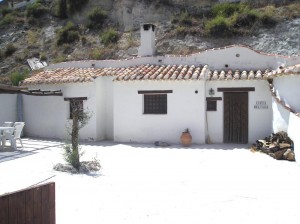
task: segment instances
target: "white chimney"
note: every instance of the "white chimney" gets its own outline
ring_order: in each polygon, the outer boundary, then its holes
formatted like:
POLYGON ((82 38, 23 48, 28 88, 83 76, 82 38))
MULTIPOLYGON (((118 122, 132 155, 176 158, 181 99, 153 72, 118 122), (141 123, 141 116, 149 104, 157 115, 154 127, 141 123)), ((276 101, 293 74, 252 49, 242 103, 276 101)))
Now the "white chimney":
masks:
POLYGON ((138 50, 138 56, 152 56, 154 55, 156 50, 155 47, 155 34, 156 26, 153 24, 142 24, 141 27, 141 44, 138 50))

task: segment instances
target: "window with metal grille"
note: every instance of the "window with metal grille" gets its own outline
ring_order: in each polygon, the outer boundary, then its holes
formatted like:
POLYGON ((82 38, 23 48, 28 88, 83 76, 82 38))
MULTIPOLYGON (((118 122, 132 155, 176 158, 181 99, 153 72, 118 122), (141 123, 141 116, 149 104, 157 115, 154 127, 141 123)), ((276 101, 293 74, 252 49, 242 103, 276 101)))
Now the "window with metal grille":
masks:
POLYGON ((167 114, 167 94, 144 94, 144 114, 167 114))
POLYGON ((217 101, 213 100, 208 100, 207 103, 207 111, 217 111, 217 101))
POLYGON ((69 106, 70 104, 70 110, 69 119, 73 119, 73 115, 74 111, 76 108, 77 107, 78 107, 80 115, 81 114, 83 113, 83 102, 82 100, 78 100, 74 101, 71 100, 69 106))

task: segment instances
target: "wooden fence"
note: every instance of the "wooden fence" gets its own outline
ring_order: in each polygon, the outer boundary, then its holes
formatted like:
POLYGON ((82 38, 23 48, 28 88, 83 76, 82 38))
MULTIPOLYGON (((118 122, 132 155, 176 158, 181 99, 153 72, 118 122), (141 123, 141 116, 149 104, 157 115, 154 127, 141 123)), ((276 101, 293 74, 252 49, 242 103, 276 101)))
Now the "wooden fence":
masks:
POLYGON ((7 194, 0 196, 0 223, 7 224, 55 224, 55 183, 51 182, 46 184, 37 186, 19 191, 7 194))

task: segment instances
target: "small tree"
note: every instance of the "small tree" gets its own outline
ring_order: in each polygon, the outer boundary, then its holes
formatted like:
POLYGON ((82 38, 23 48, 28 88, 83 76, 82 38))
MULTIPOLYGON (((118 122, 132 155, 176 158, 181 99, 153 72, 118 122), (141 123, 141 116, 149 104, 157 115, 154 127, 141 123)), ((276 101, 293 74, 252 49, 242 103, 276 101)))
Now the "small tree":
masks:
POLYGON ((64 146, 64 151, 65 149, 64 156, 66 161, 71 165, 78 170, 79 170, 80 166, 80 156, 83 154, 80 152, 79 141, 79 130, 85 126, 88 122, 91 116, 90 112, 87 112, 83 111, 83 105, 81 100, 71 99, 70 102, 70 108, 71 112, 72 124, 71 129, 69 126, 68 129, 68 133, 70 134, 71 138, 71 144, 68 144, 64 146))

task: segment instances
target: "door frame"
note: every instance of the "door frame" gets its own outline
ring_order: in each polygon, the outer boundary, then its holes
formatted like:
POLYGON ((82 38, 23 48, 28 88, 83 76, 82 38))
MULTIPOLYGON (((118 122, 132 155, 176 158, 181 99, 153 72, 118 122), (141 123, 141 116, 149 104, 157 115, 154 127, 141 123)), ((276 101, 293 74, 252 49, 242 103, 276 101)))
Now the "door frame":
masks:
MULTIPOLYGON (((249 118, 250 110, 249 112, 250 107, 249 102, 249 93, 247 92, 255 91, 255 87, 241 87, 231 88, 233 87, 228 88, 224 87, 226 88, 217 88, 217 91, 220 92, 228 92, 235 93, 242 92, 247 93, 247 111, 248 109, 247 118, 247 123, 248 121, 247 130, 247 142, 245 141, 241 143, 248 143, 249 139, 249 118)), ((225 108, 224 104, 225 100, 225 94, 223 94, 223 101, 224 99, 223 106, 223 142, 226 143, 235 143, 233 142, 225 142, 225 108)))

